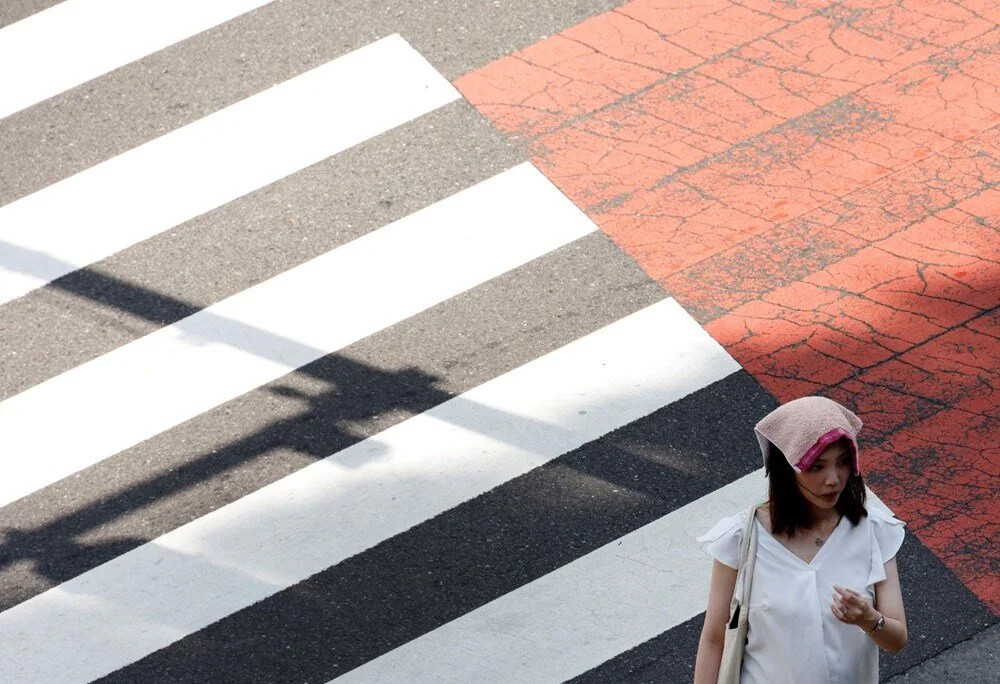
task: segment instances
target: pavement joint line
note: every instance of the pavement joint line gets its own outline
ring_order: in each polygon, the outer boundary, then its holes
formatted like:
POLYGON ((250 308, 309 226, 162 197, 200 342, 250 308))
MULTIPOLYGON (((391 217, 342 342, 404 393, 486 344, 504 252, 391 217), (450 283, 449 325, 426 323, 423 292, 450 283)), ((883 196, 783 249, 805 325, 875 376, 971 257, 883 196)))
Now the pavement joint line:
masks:
POLYGON ((964 646, 990 632, 997 631, 1000 626, 1000 621, 998 621, 986 626, 981 630, 960 641, 956 642, 936 653, 925 660, 914 664, 906 669, 892 676, 885 684, 906 684, 908 675, 915 674, 933 664, 942 656, 948 656, 964 646))

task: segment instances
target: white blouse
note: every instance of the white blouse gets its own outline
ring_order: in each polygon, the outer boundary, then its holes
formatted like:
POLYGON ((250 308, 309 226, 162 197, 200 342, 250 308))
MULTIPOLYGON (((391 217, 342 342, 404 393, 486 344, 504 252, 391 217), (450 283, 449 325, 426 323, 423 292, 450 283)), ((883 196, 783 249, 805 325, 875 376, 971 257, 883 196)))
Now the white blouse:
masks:
MULTIPOLYGON (((874 584, 886 578, 884 564, 894 557, 903 541, 903 524, 881 502, 869 496, 865 506, 869 514, 855 526, 844 516, 810 563, 806 563, 785 547, 758 522, 758 549, 748 611, 748 639, 744 655, 740 684, 822 683, 837 684, 876 684, 878 680, 878 646, 858 627, 842 623, 835 618, 830 607, 834 599, 833 584, 853 589, 869 600, 874 599, 874 584)), ((696 539, 711 556, 730 567, 737 567, 743 527, 748 511, 721 519, 710 531, 696 539)))

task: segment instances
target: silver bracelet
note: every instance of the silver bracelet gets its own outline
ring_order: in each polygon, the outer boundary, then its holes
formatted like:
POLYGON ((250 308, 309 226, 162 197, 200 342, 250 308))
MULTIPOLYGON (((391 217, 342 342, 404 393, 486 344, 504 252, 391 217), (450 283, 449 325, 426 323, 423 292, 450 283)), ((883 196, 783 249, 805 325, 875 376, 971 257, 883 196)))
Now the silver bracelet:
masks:
POLYGON ((885 617, 881 613, 874 626, 869 630, 863 630, 865 633, 870 635, 874 633, 883 629, 885 624, 885 617))

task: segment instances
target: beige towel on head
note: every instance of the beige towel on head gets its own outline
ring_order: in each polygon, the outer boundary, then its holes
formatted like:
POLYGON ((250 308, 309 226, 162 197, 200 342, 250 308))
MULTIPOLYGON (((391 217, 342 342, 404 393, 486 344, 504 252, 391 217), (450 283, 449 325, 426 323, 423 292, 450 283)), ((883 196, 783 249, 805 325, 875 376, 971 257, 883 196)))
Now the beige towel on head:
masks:
POLYGON ((774 444, 785 456, 789 463, 797 472, 809 467, 819 454, 830 444, 846 436, 851 445, 854 475, 860 473, 856 436, 863 424, 857 415, 833 400, 819 396, 807 396, 787 402, 771 412, 758 422, 754 429, 766 464, 769 442, 774 444))

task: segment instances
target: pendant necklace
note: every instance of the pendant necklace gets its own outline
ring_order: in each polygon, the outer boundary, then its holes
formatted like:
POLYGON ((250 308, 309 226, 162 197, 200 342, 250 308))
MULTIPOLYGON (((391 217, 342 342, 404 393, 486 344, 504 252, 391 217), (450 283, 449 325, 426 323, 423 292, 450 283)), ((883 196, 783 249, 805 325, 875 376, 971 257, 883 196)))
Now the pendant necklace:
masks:
MULTIPOLYGON (((814 536, 815 544, 817 547, 821 547, 825 543, 826 539, 820 537, 815 534, 815 532, 811 532, 814 536)), ((833 528, 836 529, 836 524, 833 528)), ((839 525, 839 518, 838 523, 839 525)), ((831 532, 832 534, 832 529, 831 532)))

